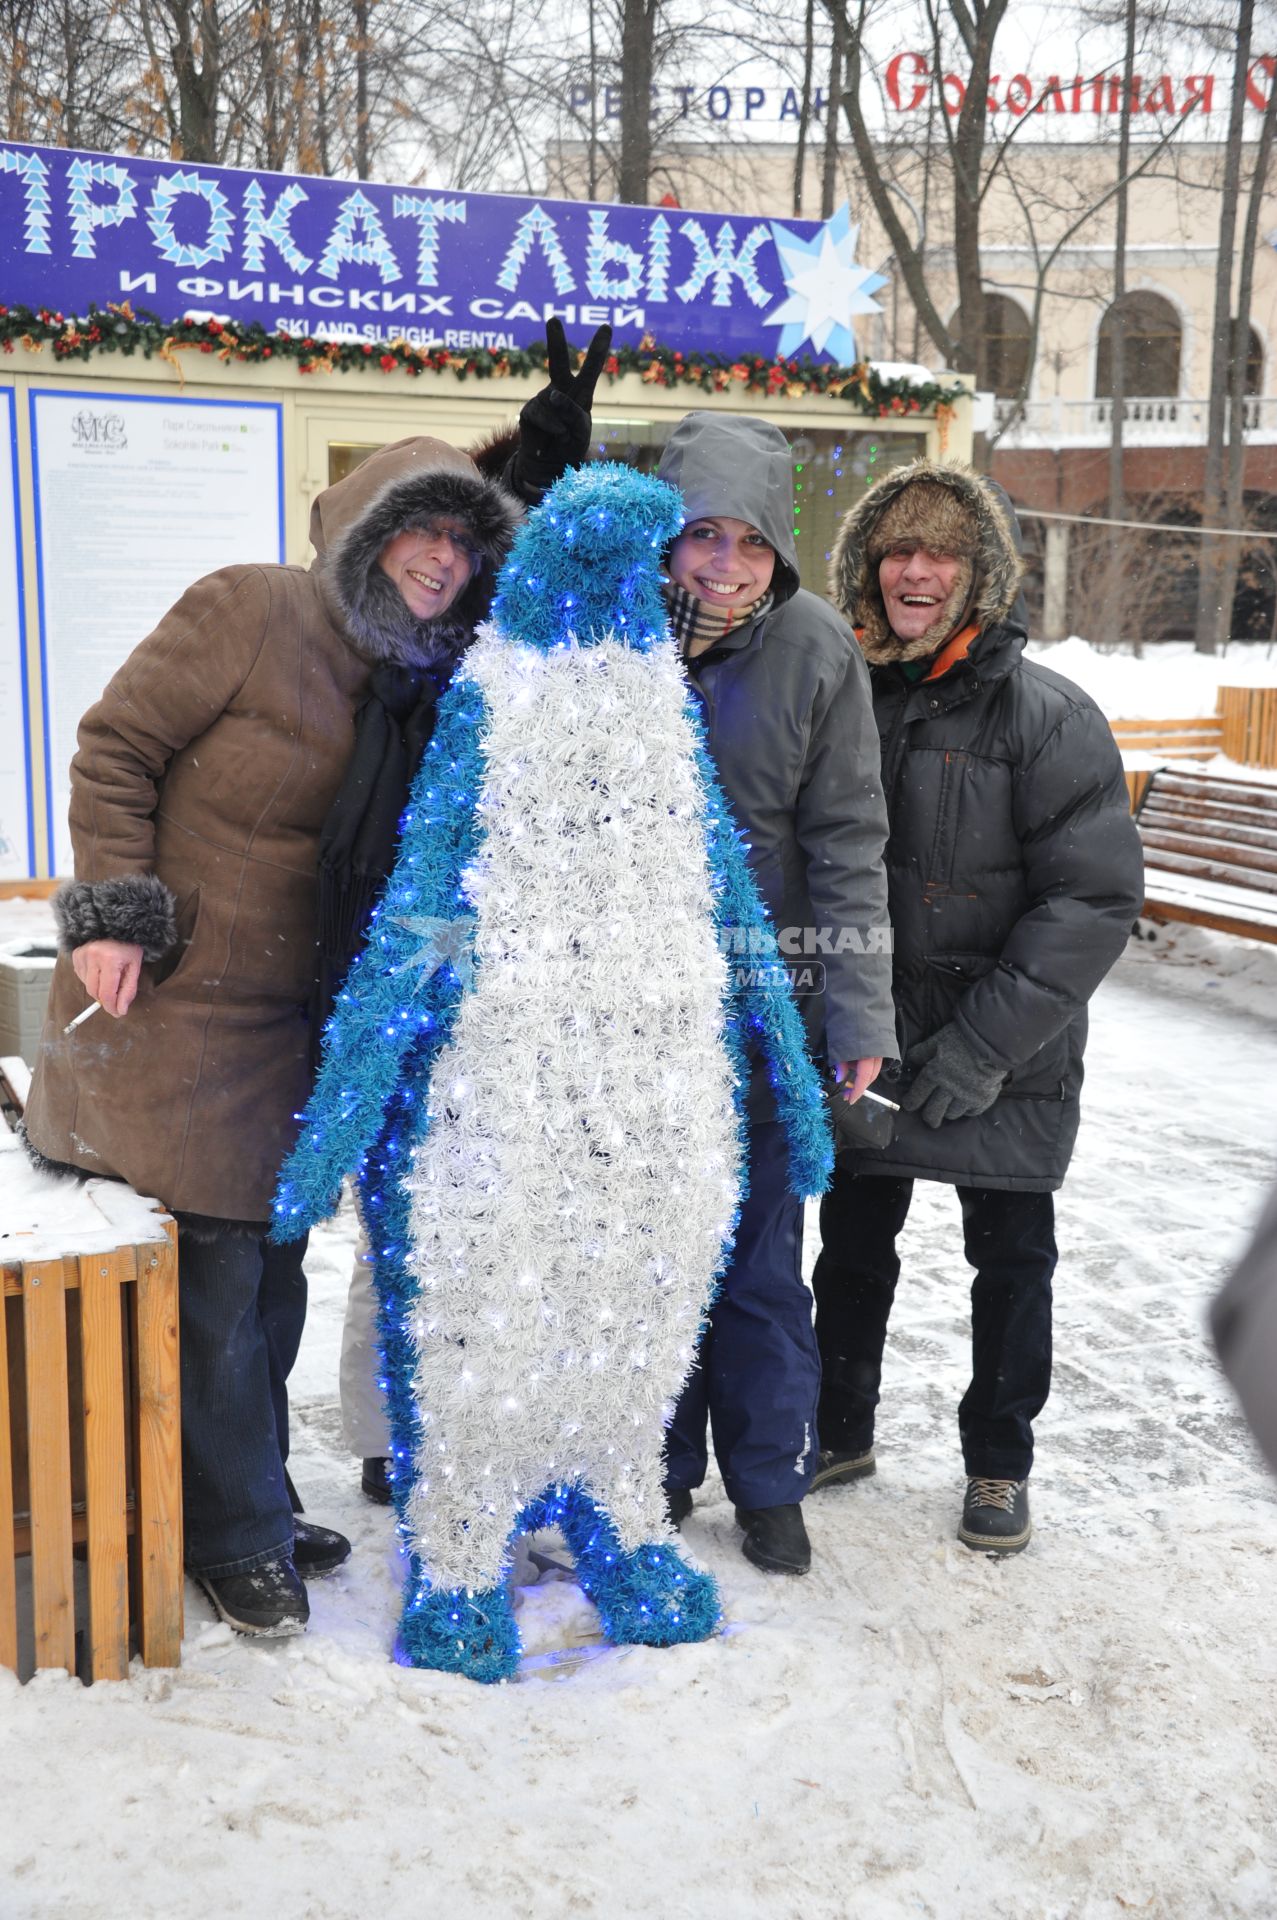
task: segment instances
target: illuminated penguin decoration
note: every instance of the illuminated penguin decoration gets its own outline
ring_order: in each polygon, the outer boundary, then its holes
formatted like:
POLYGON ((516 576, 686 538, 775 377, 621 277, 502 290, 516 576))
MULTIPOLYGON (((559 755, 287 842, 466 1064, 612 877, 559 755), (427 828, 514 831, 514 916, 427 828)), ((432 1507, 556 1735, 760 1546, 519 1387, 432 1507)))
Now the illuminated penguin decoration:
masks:
POLYGON ((698 1333, 730 1251, 743 1185, 747 1049, 765 1054, 790 1147, 792 1188, 806 1195, 824 1190, 833 1161, 822 1097, 771 930, 711 766, 660 595, 661 558, 683 522, 678 493, 625 467, 598 464, 564 477, 522 526, 500 578, 492 615, 454 675, 402 824, 399 855, 364 951, 350 973, 326 1033, 324 1065, 278 1189, 274 1237, 292 1239, 332 1210, 342 1176, 358 1168, 378 1293, 395 1501, 409 1565, 397 1656, 406 1663, 498 1681, 516 1671, 520 1645, 504 1579, 518 1532, 558 1524, 610 1641, 662 1645, 708 1637, 720 1619, 714 1582, 679 1555, 661 1488, 664 1427, 693 1362, 698 1333))

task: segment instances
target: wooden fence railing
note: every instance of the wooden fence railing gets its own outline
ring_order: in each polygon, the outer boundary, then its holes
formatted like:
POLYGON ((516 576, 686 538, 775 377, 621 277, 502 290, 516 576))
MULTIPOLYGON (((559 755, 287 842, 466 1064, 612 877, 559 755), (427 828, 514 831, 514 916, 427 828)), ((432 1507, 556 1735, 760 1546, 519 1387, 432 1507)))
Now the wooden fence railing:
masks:
POLYGON ((1121 749, 1152 752, 1167 760, 1205 758, 1222 751, 1222 725, 1218 715, 1188 718, 1152 719, 1112 719, 1109 724, 1121 749))
POLYGON ((1222 731, 1221 749, 1230 759, 1251 766, 1277 768, 1277 687, 1220 687, 1218 705, 1222 731))

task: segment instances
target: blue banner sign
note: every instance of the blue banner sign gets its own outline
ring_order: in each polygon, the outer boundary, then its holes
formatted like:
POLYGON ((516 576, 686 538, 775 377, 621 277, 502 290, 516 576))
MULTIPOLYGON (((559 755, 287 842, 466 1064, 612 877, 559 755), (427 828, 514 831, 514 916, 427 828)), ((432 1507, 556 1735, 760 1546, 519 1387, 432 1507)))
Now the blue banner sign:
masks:
POLYGON ((0 143, 0 301, 83 316, 90 303, 129 302, 169 320, 216 315, 312 339, 392 339, 456 349, 524 347, 543 337, 546 318, 557 314, 573 336, 609 321, 619 345, 637 345, 644 336, 687 353, 799 355, 845 363, 857 358, 853 316, 880 310, 870 296, 885 281, 854 262, 858 231, 845 205, 826 223, 408 188, 0 143))

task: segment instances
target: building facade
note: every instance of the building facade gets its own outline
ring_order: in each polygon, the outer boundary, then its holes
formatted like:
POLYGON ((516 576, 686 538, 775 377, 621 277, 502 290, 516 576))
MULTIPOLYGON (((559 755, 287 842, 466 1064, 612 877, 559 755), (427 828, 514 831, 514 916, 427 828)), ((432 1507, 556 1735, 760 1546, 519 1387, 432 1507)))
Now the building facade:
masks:
MULTIPOLYGON (((1099 635, 1115 604, 1111 567, 1112 537, 1077 523, 1107 516, 1113 431, 1113 337, 1119 317, 1125 320, 1125 400, 1122 427, 1122 518, 1131 522, 1119 558, 1123 620, 1144 638, 1185 637, 1193 630, 1196 537, 1190 533, 1144 534, 1140 526, 1192 527, 1200 516, 1206 449, 1213 310, 1226 147, 1186 118, 1136 138, 1131 151, 1124 297, 1115 301, 1116 137, 1098 125, 1095 139, 1051 139, 1049 121, 1009 140, 1005 116, 991 131, 980 226, 990 393, 981 453, 1021 511, 1030 561, 1030 601, 1036 630, 1051 638, 1076 630, 1099 635)), ((1250 324, 1245 342, 1244 527, 1255 530, 1240 571, 1232 632, 1267 638, 1277 625, 1277 580, 1268 533, 1277 531, 1277 184, 1269 178, 1260 205, 1250 324)), ((800 172, 794 144, 739 138, 666 147, 653 172, 683 208, 748 210, 778 219, 819 208, 826 157, 817 127, 800 172)), ((927 290, 946 324, 957 310, 951 171, 940 128, 897 133, 879 149, 911 241, 921 240, 927 290)), ((835 198, 847 201, 860 228, 857 259, 887 276, 878 314, 857 324, 860 349, 876 360, 941 365, 846 143, 835 155, 835 198)), ((549 155, 548 177, 559 191, 572 190, 583 165, 581 149, 563 146, 549 155)), ((1254 140, 1243 145, 1243 188, 1253 174, 1254 140)))

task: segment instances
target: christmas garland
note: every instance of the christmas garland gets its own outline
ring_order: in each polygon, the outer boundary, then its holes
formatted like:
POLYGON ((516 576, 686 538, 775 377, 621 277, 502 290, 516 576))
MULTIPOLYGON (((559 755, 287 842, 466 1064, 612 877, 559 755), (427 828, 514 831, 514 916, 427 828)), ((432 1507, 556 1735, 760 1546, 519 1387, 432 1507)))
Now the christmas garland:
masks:
MULTIPOLYGON (((416 346, 402 338, 381 341, 320 339, 233 321, 185 319, 170 323, 127 302, 90 307, 84 319, 48 309, 0 305, 0 349, 10 354, 18 344, 35 353, 50 344, 56 361, 87 360, 107 352, 163 358, 183 381, 182 354, 192 353, 256 365, 274 360, 295 363, 302 373, 320 375, 372 367, 386 374, 453 373, 459 380, 533 375, 546 371, 546 346, 539 342, 527 348, 458 350, 416 346)), ((693 387, 708 393, 736 392, 797 399, 816 394, 842 400, 862 414, 879 417, 935 413, 943 422, 966 389, 960 384, 883 377, 868 361, 842 366, 758 355, 735 357, 661 347, 647 334, 637 346, 617 346, 603 367, 609 381, 632 373, 655 387, 693 387)))

